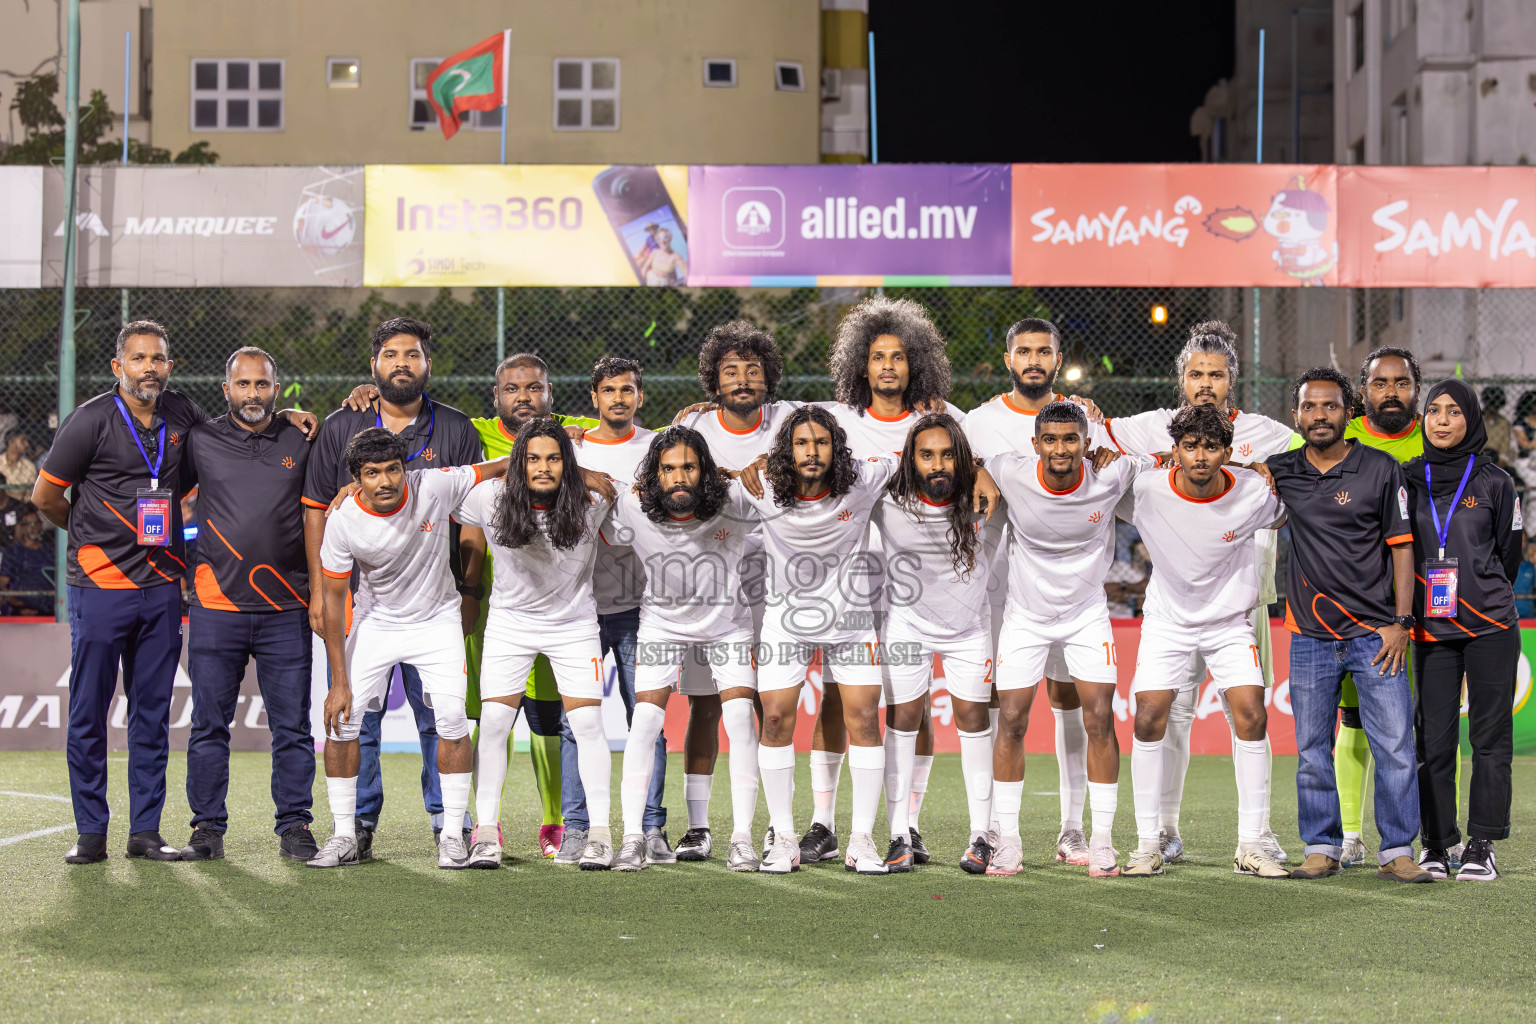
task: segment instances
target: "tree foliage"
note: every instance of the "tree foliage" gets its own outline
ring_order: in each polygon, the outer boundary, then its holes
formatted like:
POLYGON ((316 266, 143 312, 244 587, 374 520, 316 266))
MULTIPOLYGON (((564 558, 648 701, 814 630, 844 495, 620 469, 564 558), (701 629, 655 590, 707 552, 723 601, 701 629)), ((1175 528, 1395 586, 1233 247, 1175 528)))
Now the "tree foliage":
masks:
MULTIPOLYGON (((65 153, 65 118, 56 104, 59 85, 57 73, 35 75, 20 82, 10 106, 25 131, 25 139, 0 152, 0 163, 26 165, 61 163, 65 153)), ((102 90, 93 90, 88 104, 79 107, 78 138, 78 159, 81 164, 106 164, 119 162, 123 156, 121 135, 115 141, 107 137, 121 124, 102 90)), ((169 150, 150 146, 130 138, 128 144, 129 163, 143 164, 216 164, 219 157, 204 140, 195 143, 173 157, 169 150)))

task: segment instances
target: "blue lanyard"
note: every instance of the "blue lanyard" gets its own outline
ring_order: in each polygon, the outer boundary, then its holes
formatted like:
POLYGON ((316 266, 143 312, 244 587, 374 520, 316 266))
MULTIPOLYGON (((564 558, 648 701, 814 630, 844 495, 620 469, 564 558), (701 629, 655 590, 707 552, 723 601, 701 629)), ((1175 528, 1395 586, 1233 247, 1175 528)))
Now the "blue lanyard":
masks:
POLYGON ((163 417, 159 430, 158 437, 157 456, 152 465, 140 438, 138 429, 133 422, 120 396, 114 395, 114 400, 150 472, 151 480, 150 490, 158 489, 159 477, 165 449, 166 425, 163 417))
MULTIPOLYGON (((428 434, 421 448, 407 460, 407 464, 415 461, 425 452, 431 441, 435 425, 435 410, 429 397, 423 395, 423 401, 429 414, 428 434)), ((376 427, 384 427, 381 413, 376 407, 376 427)))
MULTIPOLYGON (((1438 539, 1439 553, 1438 557, 1444 559, 1451 518, 1460 500, 1471 475, 1476 455, 1468 457, 1468 462, 1459 485, 1455 493, 1442 526, 1435 504, 1432 489, 1429 491, 1428 501, 1438 539)), ((1424 467, 1427 488, 1432 488, 1430 466, 1426 460, 1424 467)))

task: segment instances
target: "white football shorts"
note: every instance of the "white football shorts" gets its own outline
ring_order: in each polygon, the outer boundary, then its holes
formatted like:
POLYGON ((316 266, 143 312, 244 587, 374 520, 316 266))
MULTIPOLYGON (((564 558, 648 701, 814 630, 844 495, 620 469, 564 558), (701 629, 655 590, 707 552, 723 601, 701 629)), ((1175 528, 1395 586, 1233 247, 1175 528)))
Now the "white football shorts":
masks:
POLYGON ((649 637, 642 633, 637 639, 637 654, 635 670, 635 688, 638 693, 675 687, 690 695, 713 694, 734 688, 757 689, 752 634, 744 632, 718 641, 694 642, 649 637), (691 691, 683 691, 684 680, 690 681, 691 691))
POLYGON ((757 684, 760 692, 799 687, 805 681, 813 654, 818 649, 822 650, 823 665, 832 665, 837 685, 864 686, 883 686, 883 670, 877 659, 879 640, 874 630, 839 641, 824 641, 792 637, 780 631, 771 621, 763 629, 757 651, 757 684))
POLYGON ((1113 634, 1106 605, 1090 605, 1078 615, 1049 624, 1027 621, 1019 611, 1004 620, 997 650, 997 688, 1001 691, 1034 687, 1046 673, 1052 652, 1063 658, 1066 679, 1113 685, 1118 679, 1113 634))
POLYGON ((1259 647, 1248 614, 1242 614, 1215 623, 1194 627, 1149 617, 1142 620, 1136 670, 1132 686, 1133 693, 1149 690, 1181 690, 1187 688, 1197 659, 1210 673, 1217 693, 1235 686, 1265 686, 1259 647))
MULTIPOLYGON (((1072 678, 1061 647, 1052 646, 1048 653, 1043 676, 1061 682, 1069 682, 1072 678)), ((1001 636, 1004 620, 1004 604, 991 605, 990 638, 992 651, 997 653, 1000 649, 1001 636)))
POLYGON ((418 625, 401 625, 364 619, 354 624, 346 642, 349 681, 352 691, 351 720, 357 723, 363 713, 384 710, 394 667, 399 664, 412 665, 420 675, 425 703, 431 707, 433 694, 443 694, 465 700, 467 680, 461 621, 456 607, 450 612, 418 625))
POLYGON ((908 703, 928 693, 933 679, 934 655, 941 655, 946 689, 956 698, 977 703, 989 703, 994 676, 993 649, 990 631, 980 627, 954 638, 936 640, 922 636, 919 630, 899 619, 891 619, 887 627, 882 648, 885 673, 885 697, 887 705, 908 703))
POLYGON ((552 666, 560 696, 567 698, 601 700, 604 695, 603 652, 596 618, 561 625, 531 624, 511 611, 492 608, 487 619, 480 674, 481 699, 525 695, 528 676, 537 655, 544 654, 552 666))

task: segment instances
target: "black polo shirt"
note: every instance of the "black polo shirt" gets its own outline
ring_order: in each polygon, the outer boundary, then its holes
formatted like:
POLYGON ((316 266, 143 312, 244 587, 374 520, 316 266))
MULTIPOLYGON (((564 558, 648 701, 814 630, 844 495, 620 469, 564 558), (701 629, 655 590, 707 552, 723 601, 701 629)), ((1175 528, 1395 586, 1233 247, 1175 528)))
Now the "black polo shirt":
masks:
MULTIPOLYGON (((457 409, 428 399, 424 401, 415 421, 396 435, 405 441, 410 458, 406 469, 424 469, 476 464, 483 461, 481 441, 469 418, 457 409)), ((339 490, 353 482, 344 457, 345 447, 355 435, 366 428, 380 425, 376 404, 364 413, 342 408, 326 417, 310 455, 302 501, 310 507, 326 508, 339 490)))
POLYGON ((196 403, 177 391, 166 391, 157 399, 149 431, 126 424, 114 399, 115 389, 79 405, 61 424, 40 473, 57 486, 73 488, 68 526, 67 583, 72 586, 129 589, 179 583, 185 571, 180 501, 171 501, 170 546, 140 546, 137 542, 137 491, 150 486, 150 466, 155 461, 160 424, 166 427, 166 444, 158 484, 179 498, 196 486, 196 475, 185 458, 190 430, 208 418, 196 403), (134 433, 144 440, 145 454, 141 454, 134 433))
POLYGON ((1287 581, 1287 626, 1294 632, 1319 640, 1356 639, 1396 619, 1390 546, 1412 542, 1407 494, 1401 469, 1394 457, 1353 440, 1348 456, 1323 475, 1307 459, 1305 446, 1267 459, 1279 494, 1287 506, 1291 542, 1287 581))
POLYGON ((199 489, 196 509, 198 538, 193 560, 193 601, 208 610, 247 612, 291 611, 308 607, 308 570, 304 547, 302 496, 311 446, 300 429, 276 417, 260 432, 248 431, 227 414, 192 428, 188 458, 198 474, 199 489))

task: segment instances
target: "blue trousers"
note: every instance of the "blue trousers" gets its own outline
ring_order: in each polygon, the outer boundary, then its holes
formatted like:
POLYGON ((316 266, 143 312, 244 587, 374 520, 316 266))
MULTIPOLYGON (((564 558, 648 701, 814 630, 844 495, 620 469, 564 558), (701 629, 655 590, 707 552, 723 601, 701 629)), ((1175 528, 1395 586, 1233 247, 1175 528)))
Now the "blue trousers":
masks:
POLYGON ((166 791, 165 772, 168 758, 170 702, 181 648, 181 600, 179 586, 167 584, 134 590, 108 590, 70 585, 68 591, 71 650, 67 760, 77 832, 106 835, 110 816, 107 798, 107 730, 120 661, 122 666, 124 696, 127 701, 128 776, 131 833, 159 830, 166 791))
MULTIPOLYGON (((635 702, 634 677, 639 613, 638 609, 598 617, 603 652, 614 651, 620 694, 625 706, 627 720, 631 719, 635 702)), ((575 740, 566 717, 562 711, 560 724, 561 756, 562 815, 566 827, 585 830, 590 827, 584 790, 580 780, 575 740)), ((663 802, 667 759, 665 733, 657 737, 656 754, 643 822, 644 830, 665 827, 667 815, 663 802)))
POLYGON ((186 791, 194 828, 207 827, 221 833, 226 832, 231 720, 237 712, 239 689, 249 660, 255 658, 258 684, 271 735, 271 789, 278 835, 291 825, 310 823, 316 761, 310 722, 311 635, 305 610, 264 613, 221 611, 195 606, 189 610, 188 664, 194 702, 188 747, 186 791))

